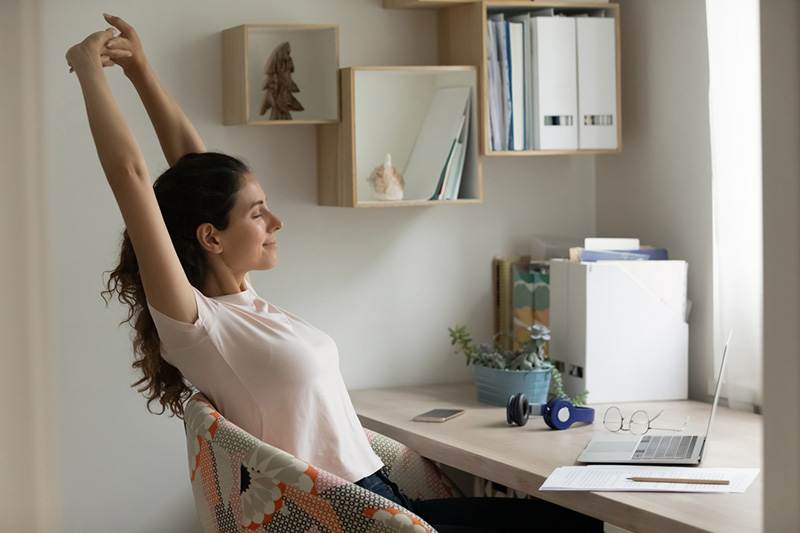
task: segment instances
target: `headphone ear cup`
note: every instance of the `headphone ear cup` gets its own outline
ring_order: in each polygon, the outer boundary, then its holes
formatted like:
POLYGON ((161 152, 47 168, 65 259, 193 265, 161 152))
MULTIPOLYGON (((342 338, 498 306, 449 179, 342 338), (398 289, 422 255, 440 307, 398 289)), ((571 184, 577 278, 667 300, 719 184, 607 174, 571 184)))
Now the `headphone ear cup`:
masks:
POLYGON ((529 416, 530 411, 529 406, 529 402, 526 396, 522 393, 518 393, 517 396, 518 400, 516 405, 515 414, 515 420, 518 425, 523 426, 527 423, 529 416))
POLYGON ((511 395, 508 399, 506 409, 507 423, 512 426, 515 422, 515 417, 514 413, 516 408, 516 404, 517 400, 515 395, 511 395))
POLYGON ((506 412, 507 416, 507 421, 509 425, 513 425, 515 423, 520 426, 524 426, 527 422, 529 410, 529 403, 526 397, 523 393, 517 393, 516 395, 510 396, 507 404, 507 408, 506 412))
POLYGON ((569 401, 561 398, 555 398, 548 404, 549 408, 549 417, 550 421, 548 423, 552 428, 560 430, 569 428, 575 421, 575 409, 569 401))

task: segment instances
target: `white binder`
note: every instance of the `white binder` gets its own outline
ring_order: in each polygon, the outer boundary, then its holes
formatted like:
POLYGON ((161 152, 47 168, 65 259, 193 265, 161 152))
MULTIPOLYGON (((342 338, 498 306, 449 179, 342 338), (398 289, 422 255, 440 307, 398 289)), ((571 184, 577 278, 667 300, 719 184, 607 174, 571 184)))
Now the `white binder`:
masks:
POLYGON ((574 150, 578 148, 577 105, 576 27, 574 17, 532 17, 531 21, 533 49, 533 69, 535 124, 535 148, 539 150, 574 150))
POLYGON ((531 23, 531 13, 523 13, 523 14, 507 17, 510 22, 522 23, 523 45, 523 55, 524 71, 522 80, 524 96, 524 120, 523 124, 524 130, 524 150, 530 150, 534 149, 533 138, 534 136, 533 113, 533 98, 532 73, 533 61, 531 40, 532 36, 531 23))
POLYGON ((507 21, 510 87, 512 104, 512 134, 509 149, 514 150, 524 150, 526 146, 526 112, 525 79, 526 75, 524 50, 528 40, 524 37, 524 25, 522 21, 507 21))
POLYGON ((616 149, 618 145, 616 73, 616 56, 615 21, 611 18, 590 18, 576 18, 578 91, 578 136, 580 149, 616 149))
POLYGON ((550 283, 550 357, 562 367, 563 386, 566 394, 575 395, 587 388, 590 403, 600 403, 686 399, 688 395, 688 325, 685 320, 687 265, 686 261, 614 261, 590 263, 574 263, 563 260, 552 260, 550 283))

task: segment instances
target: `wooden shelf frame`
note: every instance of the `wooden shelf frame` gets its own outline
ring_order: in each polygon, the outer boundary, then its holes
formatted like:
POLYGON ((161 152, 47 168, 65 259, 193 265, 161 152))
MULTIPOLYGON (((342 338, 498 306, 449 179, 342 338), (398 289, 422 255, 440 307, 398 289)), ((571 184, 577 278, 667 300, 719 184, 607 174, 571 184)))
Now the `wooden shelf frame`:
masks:
POLYGON ((300 25, 244 24, 222 31, 223 119, 224 125, 277 125, 330 124, 339 122, 338 86, 339 52, 338 25, 300 25), (254 115, 257 104, 254 100, 254 87, 261 88, 264 77, 263 73, 264 63, 273 47, 290 35, 298 37, 290 40, 295 68, 294 78, 301 91, 295 95, 305 107, 306 111, 292 112, 293 120, 272 120, 254 115), (263 53, 263 60, 257 70, 251 59, 251 34, 257 39, 271 34, 284 37, 276 40, 263 53), (305 82, 298 81, 299 74, 298 65, 312 60, 321 63, 306 69, 305 82), (318 54, 313 51, 322 47, 318 54))
POLYGON ((478 0, 383 0, 383 8, 388 9, 435 9, 472 2, 478 0))
POLYGON ((451 2, 437 2, 425 0, 384 0, 384 7, 406 8, 417 7, 437 7, 439 63, 443 65, 475 65, 478 70, 479 133, 481 154, 488 156, 523 156, 621 153, 622 149, 621 56, 620 31, 620 11, 617 3, 525 1, 475 1, 459 2, 456 6, 451 2), (577 14, 589 11, 604 11, 607 16, 614 18, 616 43, 615 58, 616 66, 617 148, 598 150, 546 150, 492 151, 490 143, 488 89, 486 38, 487 11, 526 11, 553 7, 557 12, 577 14))
MULTIPOLYGON (((384 9, 438 9, 467 4, 478 4, 483 3, 492 6, 504 6, 514 2, 516 0, 383 0, 383 5, 384 9)), ((547 7, 570 8, 601 8, 611 5, 607 2, 575 1, 564 0, 560 1, 556 0, 552 1, 546 0, 531 0, 527 1, 517 0, 517 2, 531 8, 547 7)))
MULTIPOLYGON (((416 67, 351 67, 340 70, 341 122, 337 124, 326 124, 317 126, 318 188, 318 205, 358 208, 411 207, 482 203, 483 193, 481 158, 479 154, 478 121, 475 111, 477 102, 477 87, 476 68, 469 66, 420 66, 416 67), (434 200, 370 201, 359 198, 359 187, 364 187, 364 169, 358 170, 356 119, 357 97, 356 76, 360 73, 381 73, 442 76, 464 74, 470 78, 473 90, 470 135, 469 142, 473 143, 470 175, 464 174, 462 180, 472 180, 468 188, 472 190, 470 197, 453 200, 434 200)), ((400 161, 394 160, 400 169, 400 161)), ((394 107, 395 112, 404 112, 394 107)), ((413 139, 406 139, 413 145, 413 139)))

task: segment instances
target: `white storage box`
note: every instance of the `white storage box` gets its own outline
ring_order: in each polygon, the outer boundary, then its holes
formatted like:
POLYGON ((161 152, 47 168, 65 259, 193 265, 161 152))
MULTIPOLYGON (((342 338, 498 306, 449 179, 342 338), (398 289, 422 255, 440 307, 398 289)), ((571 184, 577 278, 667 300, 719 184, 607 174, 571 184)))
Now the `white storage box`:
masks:
POLYGON ((591 263, 574 263, 564 260, 552 260, 550 283, 550 357, 561 368, 565 393, 574 396, 587 388, 590 403, 600 403, 686 399, 688 395, 688 325, 686 321, 686 287, 688 264, 684 261, 606 261, 591 263))

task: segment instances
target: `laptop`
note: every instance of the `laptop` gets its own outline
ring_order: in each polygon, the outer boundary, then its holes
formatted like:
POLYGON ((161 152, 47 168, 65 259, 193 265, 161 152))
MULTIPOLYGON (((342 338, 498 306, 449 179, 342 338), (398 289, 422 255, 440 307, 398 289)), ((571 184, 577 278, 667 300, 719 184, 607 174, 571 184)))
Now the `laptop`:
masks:
POLYGON ((722 379, 726 363, 726 357, 732 333, 728 337, 724 348, 713 402, 705 435, 654 435, 649 432, 643 435, 622 435, 614 434, 592 439, 577 460, 584 463, 645 464, 699 464, 708 447, 707 443, 720 395, 722 379))

